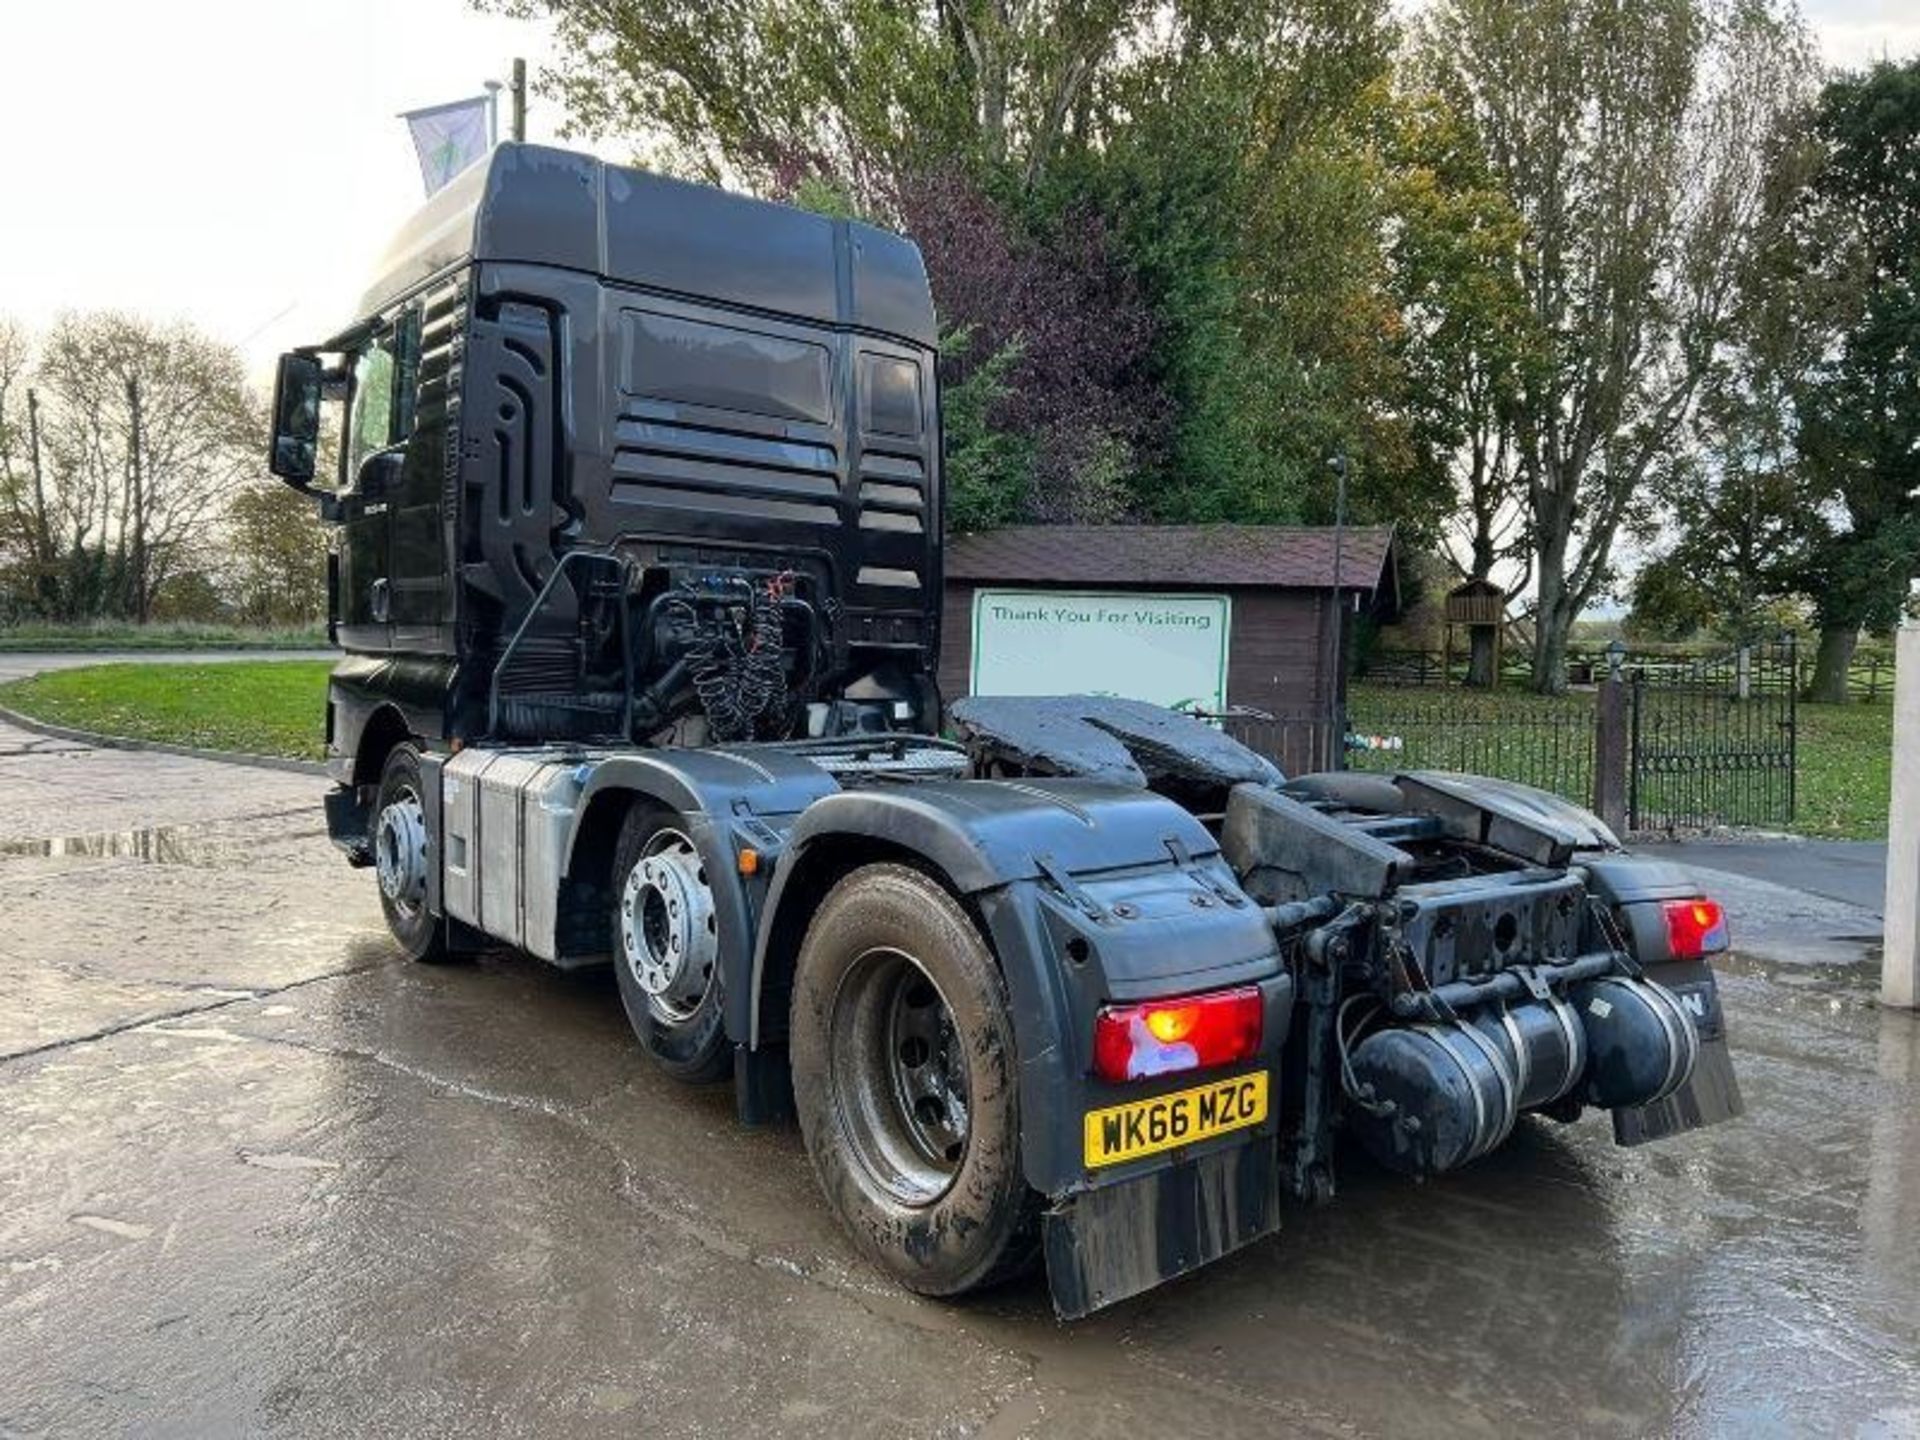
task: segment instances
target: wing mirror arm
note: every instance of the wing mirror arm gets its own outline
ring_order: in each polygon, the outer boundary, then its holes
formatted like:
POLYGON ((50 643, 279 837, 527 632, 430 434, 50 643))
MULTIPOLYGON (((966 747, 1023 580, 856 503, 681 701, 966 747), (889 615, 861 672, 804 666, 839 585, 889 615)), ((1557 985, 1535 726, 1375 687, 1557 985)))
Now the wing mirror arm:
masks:
POLYGON ((344 507, 340 498, 331 492, 307 483, 282 479, 299 494, 315 503, 319 517, 325 523, 338 525, 344 518, 344 507))

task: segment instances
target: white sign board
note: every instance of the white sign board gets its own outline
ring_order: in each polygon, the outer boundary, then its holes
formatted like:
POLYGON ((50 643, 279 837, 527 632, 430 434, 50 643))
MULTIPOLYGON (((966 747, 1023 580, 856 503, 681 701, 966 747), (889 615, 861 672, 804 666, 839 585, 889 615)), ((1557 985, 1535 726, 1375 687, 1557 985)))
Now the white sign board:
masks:
POLYGON ((1230 600, 1226 595, 1053 591, 980 590, 974 596, 970 688, 974 695, 1112 695, 1181 708, 1223 709, 1226 695, 1230 600))

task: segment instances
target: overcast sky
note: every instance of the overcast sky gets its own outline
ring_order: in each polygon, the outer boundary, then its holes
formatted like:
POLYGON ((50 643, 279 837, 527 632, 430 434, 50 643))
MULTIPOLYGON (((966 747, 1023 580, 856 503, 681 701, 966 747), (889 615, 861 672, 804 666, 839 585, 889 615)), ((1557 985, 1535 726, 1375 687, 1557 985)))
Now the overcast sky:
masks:
MULTIPOLYGON (((486 79, 505 79, 514 55, 540 60, 548 43, 542 27, 479 13, 457 0, 0 0, 0 311, 39 327, 65 308, 124 307, 160 316, 181 316, 243 346, 258 369, 282 348, 323 337, 347 321, 390 234, 425 195, 401 111, 481 93, 486 79)), ((529 118, 530 139, 551 139, 558 117, 534 101, 529 118)))
MULTIPOLYGON (((544 27, 477 13, 458 0, 0 0, 0 312, 41 327, 63 308, 123 307, 162 317, 181 316, 242 346, 260 371, 282 347, 321 338, 346 321, 385 240, 423 195, 416 161, 399 111, 476 94, 518 54, 537 64, 548 51, 544 27)), ((1843 65, 1920 51, 1920 0, 1802 0, 1829 62, 1843 65)), ((558 118, 534 97, 529 138, 551 140, 558 118)))

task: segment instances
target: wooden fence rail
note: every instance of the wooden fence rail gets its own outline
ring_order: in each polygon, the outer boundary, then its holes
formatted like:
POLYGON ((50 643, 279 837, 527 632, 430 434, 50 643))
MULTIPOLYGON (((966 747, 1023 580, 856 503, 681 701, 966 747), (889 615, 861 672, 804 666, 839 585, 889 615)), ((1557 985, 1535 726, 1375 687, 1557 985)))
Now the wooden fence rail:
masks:
MULTIPOLYGON (((1456 650, 1450 665, 1443 665, 1443 653, 1440 649, 1378 648, 1361 658, 1355 677, 1374 684, 1412 688, 1464 686, 1468 670, 1466 656, 1456 650)), ((1727 647, 1697 650, 1629 648, 1623 662, 1625 669, 1656 681, 1671 679, 1683 682, 1692 674, 1711 668, 1728 653, 1727 647)), ((1894 670, 1892 655, 1864 647, 1852 658, 1847 677, 1849 698, 1866 703, 1892 703, 1894 670)), ((1578 647, 1568 652, 1569 681, 1579 685, 1592 684, 1607 673, 1608 655, 1604 648, 1578 647)), ((1502 655, 1501 684, 1525 684, 1532 675, 1527 657, 1510 649, 1502 655)), ((1755 689, 1777 690, 1788 685, 1786 670, 1769 667, 1753 676, 1755 689)), ((1813 646, 1801 649, 1795 682, 1803 690, 1811 680, 1814 666, 1813 646)))

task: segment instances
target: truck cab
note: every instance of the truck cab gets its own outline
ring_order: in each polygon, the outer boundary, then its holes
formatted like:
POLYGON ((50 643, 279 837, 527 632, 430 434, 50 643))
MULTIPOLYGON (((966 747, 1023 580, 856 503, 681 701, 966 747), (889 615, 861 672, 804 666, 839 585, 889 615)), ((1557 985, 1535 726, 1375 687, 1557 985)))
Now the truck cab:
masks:
POLYGON ((352 864, 373 867, 387 924, 405 955, 433 963, 504 945, 562 967, 609 965, 642 1050, 686 1082, 732 1081, 743 1120, 797 1117, 823 1191, 863 1254, 912 1289, 948 1296, 996 1282, 1043 1258, 1059 1312, 1079 1316, 1224 1255, 1278 1227, 1282 1198, 1331 1199, 1337 1141, 1418 1176, 1464 1165, 1502 1143, 1520 1115, 1610 1110, 1622 1144, 1662 1138, 1738 1113, 1709 955, 1727 943, 1719 910, 1671 869, 1630 859, 1599 820, 1562 800, 1503 782, 1442 775, 1291 777, 1197 718, 1099 697, 944 702, 937 689, 943 500, 936 321, 918 250, 887 232, 530 145, 506 144, 438 193, 397 235, 351 326, 280 360, 269 466, 337 526, 330 572, 329 831, 352 864), (326 404, 342 413, 338 473, 316 474, 326 404))
MULTIPOLYGON (((783 586, 789 626, 806 625, 809 672, 787 698, 832 708, 739 716, 729 739, 776 737, 805 722, 816 734, 861 727, 934 729, 939 718, 929 659, 937 650, 941 497, 934 325, 925 272, 912 245, 876 230, 539 147, 507 144, 436 195, 393 241, 361 306, 362 320, 309 351, 325 388, 344 399, 340 468, 326 501, 340 528, 330 586, 331 632, 347 656, 333 684, 330 756, 342 781, 370 786, 397 733, 448 746, 500 730, 532 739, 610 734, 582 686, 608 656, 584 653, 580 629, 595 581, 560 566, 578 548, 617 559, 654 595, 702 579, 755 576, 783 586), (498 665, 517 639, 509 674, 498 665)), ((665 624, 634 643, 677 643, 665 624)))

